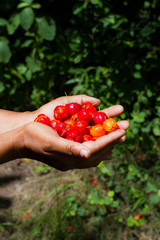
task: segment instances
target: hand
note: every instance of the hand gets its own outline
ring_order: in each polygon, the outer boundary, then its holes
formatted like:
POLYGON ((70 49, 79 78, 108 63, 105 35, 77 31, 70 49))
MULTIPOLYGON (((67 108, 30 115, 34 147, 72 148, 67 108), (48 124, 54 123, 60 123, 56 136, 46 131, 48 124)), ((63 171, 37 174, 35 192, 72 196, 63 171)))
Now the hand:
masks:
MULTIPOLYGON (((43 162, 57 169, 64 171, 71 169, 78 168, 87 168, 96 166, 103 160, 107 160, 111 158, 111 152, 115 144, 125 141, 125 130, 129 127, 129 123, 126 121, 122 121, 118 123, 121 129, 102 137, 97 140, 93 142, 76 143, 63 138, 59 137, 57 133, 49 127, 44 125, 40 123, 31 123, 27 124, 20 130, 18 138, 19 140, 19 149, 16 151, 20 153, 22 157, 29 157, 43 162)), ((61 97, 41 107, 41 108, 34 112, 34 114, 38 114, 43 113, 47 115, 53 120, 53 109, 58 105, 64 105, 68 102, 67 97, 61 97)), ((90 97, 84 95, 75 96, 69 97, 71 102, 77 102, 81 104, 86 101, 89 101, 97 106, 100 104, 100 100, 90 97)), ((119 105, 102 110, 110 117, 115 117, 123 112, 123 107, 119 105)))
POLYGON ((59 105, 63 105, 67 104, 71 102, 76 102, 80 104, 81 106, 84 102, 88 101, 95 105, 96 107, 100 105, 101 101, 99 99, 92 97, 91 97, 84 95, 77 95, 75 96, 71 96, 65 97, 67 96, 60 97, 54 100, 53 100, 39 108, 38 110, 34 112, 34 116, 36 117, 37 115, 42 113, 47 115, 51 120, 54 119, 53 115, 53 111, 55 107, 59 105))

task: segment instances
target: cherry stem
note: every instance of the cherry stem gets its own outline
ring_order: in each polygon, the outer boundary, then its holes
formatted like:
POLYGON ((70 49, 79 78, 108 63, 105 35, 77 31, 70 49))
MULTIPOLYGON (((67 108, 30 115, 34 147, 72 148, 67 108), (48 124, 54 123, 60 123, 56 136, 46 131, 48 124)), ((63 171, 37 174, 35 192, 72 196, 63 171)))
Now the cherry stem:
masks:
POLYGON ((71 101, 70 101, 68 96, 66 92, 64 92, 65 96, 66 96, 69 103, 71 103, 71 101))
POLYGON ((96 102, 92 104, 93 106, 97 104, 99 102, 96 102))

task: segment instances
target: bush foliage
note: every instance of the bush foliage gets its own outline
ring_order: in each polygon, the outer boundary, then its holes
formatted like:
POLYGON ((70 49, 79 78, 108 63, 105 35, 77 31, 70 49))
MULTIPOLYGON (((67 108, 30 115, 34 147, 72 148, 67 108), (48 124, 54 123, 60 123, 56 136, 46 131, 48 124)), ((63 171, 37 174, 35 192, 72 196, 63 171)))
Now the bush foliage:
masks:
MULTIPOLYGON (((150 205, 160 203, 160 189, 156 173, 159 169, 159 157, 160 115, 160 97, 159 93, 160 81, 160 44, 159 40, 160 32, 160 2, 156 0, 147 1, 127 0, 120 1, 100 0, 59 1, 55 0, 42 1, 26 0, 21 1, 1 0, 0 5, 0 76, 0 94, 1 108, 5 108, 19 110, 34 109, 51 99, 63 95, 65 91, 69 94, 86 94, 100 98, 102 102, 102 107, 107 107, 116 104, 122 104, 125 110, 120 118, 130 120, 130 128, 127 133, 128 140, 126 145, 115 152, 115 156, 122 160, 125 156, 125 161, 113 164, 110 176, 106 167, 100 166, 99 171, 105 175, 102 180, 108 181, 111 188, 109 199, 98 198, 97 190, 92 191, 88 196, 88 204, 97 205, 109 205, 111 209, 119 207, 120 202, 132 204, 132 211, 140 207, 142 213, 146 214, 150 205), (125 196, 121 196, 123 189, 125 189, 125 196), (152 193, 148 200, 148 193, 152 193)), ((136 221, 131 216, 128 220, 128 226, 136 226, 136 221)), ((100 215, 105 215, 106 210, 102 209, 100 215)))

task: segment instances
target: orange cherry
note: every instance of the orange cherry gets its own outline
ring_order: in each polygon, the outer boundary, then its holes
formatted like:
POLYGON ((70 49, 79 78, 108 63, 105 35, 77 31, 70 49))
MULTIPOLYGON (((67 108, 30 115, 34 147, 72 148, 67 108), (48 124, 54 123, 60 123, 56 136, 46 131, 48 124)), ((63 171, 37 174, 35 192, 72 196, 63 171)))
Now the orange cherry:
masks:
POLYGON ((106 135, 106 134, 105 130, 101 124, 97 124, 97 125, 92 126, 90 130, 90 134, 93 138, 93 139, 97 140, 96 139, 104 135, 106 135))
POLYGON ((113 129, 111 128, 116 128, 117 124, 116 120, 112 118, 110 118, 108 119, 103 122, 103 127, 106 131, 110 131, 113 129))

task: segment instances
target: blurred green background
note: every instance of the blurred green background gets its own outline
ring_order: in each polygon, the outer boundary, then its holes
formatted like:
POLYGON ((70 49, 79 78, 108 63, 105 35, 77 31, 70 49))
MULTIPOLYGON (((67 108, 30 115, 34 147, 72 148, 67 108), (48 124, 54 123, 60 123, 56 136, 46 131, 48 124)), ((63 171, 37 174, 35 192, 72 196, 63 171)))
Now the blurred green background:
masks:
MULTIPOLYGON (((64 225, 68 218, 73 216, 75 226, 94 217, 93 225, 97 226, 96 239, 113 239, 105 237, 104 233, 100 227, 101 221, 110 214, 116 216, 112 222, 116 221, 117 229, 130 228, 137 232, 137 228, 143 229, 155 218, 160 211, 160 164, 160 84, 160 2, 156 0, 147 1, 127 0, 118 1, 104 0, 87 0, 67 1, 49 0, 45 1, 27 0, 20 1, 1 0, 0 6, 0 108, 22 111, 35 109, 54 98, 64 95, 65 91, 68 95, 79 94, 85 94, 100 98, 102 102, 101 108, 117 104, 122 104, 125 110, 118 120, 127 119, 130 123, 130 127, 127 131, 127 142, 114 150, 114 160, 109 165, 102 163, 94 174, 94 178, 101 183, 98 189, 89 187, 82 202, 77 202, 76 196, 68 197, 64 205, 70 203, 68 209, 73 208, 71 213, 66 213, 60 221, 64 220, 64 225), (119 212, 125 205, 129 208, 125 215, 119 212), (103 191, 106 184, 109 188, 107 199, 103 191), (141 212, 140 219, 136 220, 133 216, 141 212)), ((59 232, 55 231, 54 235, 45 232, 43 238, 36 234, 25 239, 74 239, 74 235, 67 237, 64 229, 60 228, 59 232)), ((127 239, 138 239, 135 232, 127 239)), ((81 235, 75 235, 75 238, 84 239, 81 235)), ((121 240, 121 234, 113 237, 121 240)), ((43 165, 42 172, 46 170, 43 165)), ((152 236, 152 239, 159 239, 152 236)))

